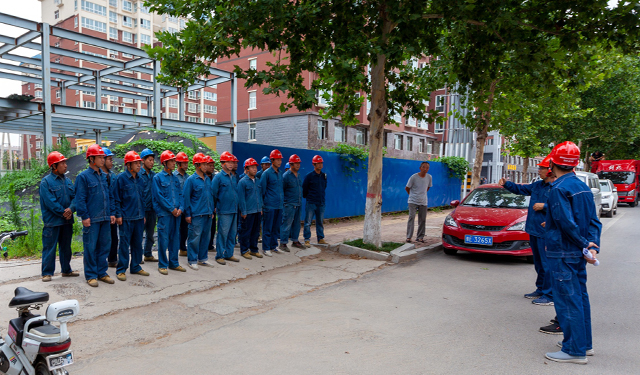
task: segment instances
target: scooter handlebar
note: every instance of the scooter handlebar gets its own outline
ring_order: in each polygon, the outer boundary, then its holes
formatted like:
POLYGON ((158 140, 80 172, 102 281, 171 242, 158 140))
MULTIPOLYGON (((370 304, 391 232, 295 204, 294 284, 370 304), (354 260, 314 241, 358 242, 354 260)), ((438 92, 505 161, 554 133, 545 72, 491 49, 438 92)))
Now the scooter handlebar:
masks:
POLYGON ((22 236, 26 236, 28 233, 28 231, 24 230, 26 231, 15 232, 11 233, 10 237, 12 238, 10 239, 15 239, 17 237, 22 236))

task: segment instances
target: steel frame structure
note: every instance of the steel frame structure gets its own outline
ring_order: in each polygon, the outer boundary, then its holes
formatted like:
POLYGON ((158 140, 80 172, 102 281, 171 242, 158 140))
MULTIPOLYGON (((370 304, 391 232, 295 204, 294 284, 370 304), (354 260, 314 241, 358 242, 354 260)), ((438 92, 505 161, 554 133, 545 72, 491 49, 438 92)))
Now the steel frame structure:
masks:
POLYGON ((213 78, 202 79, 186 87, 175 87, 162 84, 157 80, 160 69, 160 61, 150 58, 144 50, 91 36, 5 14, 0 12, 0 23, 24 29, 24 33, 17 38, 0 35, 0 72, 0 78, 42 84, 43 102, 27 102, 0 98, 0 131, 23 134, 43 134, 45 148, 53 146, 53 134, 60 134, 76 138, 95 138, 98 144, 106 133, 114 140, 137 129, 149 128, 184 132, 200 137, 230 134, 236 139, 235 130, 237 119, 237 81, 234 73, 212 67, 208 70, 213 78), (231 126, 211 125, 184 121, 184 99, 188 92, 219 84, 224 82, 231 82, 231 126), (149 116, 143 116, 106 111, 101 109, 102 94, 146 101, 149 116), (50 42, 51 36, 126 54, 133 55, 133 60, 123 61, 79 52, 52 46, 50 42), (66 103, 66 89, 80 90, 94 93, 96 108, 92 109, 52 104, 51 92, 54 87, 60 88, 62 103, 66 103), (162 118, 161 99, 178 95, 179 103, 179 121, 162 118), (51 61, 52 54, 104 65, 103 69, 93 69, 68 65, 51 61), (27 48, 40 52, 40 57, 24 57, 11 52, 18 48, 27 48), (152 77, 148 80, 118 75, 123 71, 141 72, 152 77), (16 66, 6 61, 21 63, 16 66))

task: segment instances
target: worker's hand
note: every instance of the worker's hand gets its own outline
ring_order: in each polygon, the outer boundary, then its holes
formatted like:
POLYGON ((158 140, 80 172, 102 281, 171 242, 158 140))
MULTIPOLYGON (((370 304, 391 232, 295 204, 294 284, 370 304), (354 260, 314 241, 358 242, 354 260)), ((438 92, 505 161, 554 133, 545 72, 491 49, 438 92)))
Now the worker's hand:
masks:
POLYGON ((534 203, 533 210, 536 211, 540 211, 544 210, 544 203, 536 203, 535 205, 534 203))
POLYGON ((66 208, 63 213, 63 218, 68 220, 69 219, 71 218, 73 213, 70 208, 66 208))
POLYGON ((591 254, 593 258, 594 259, 590 259, 585 256, 584 258, 585 258, 588 263, 593 264, 596 262, 598 253, 593 248, 599 249, 599 246, 592 242, 589 242, 587 249, 588 249, 591 254))
POLYGON ((111 225, 116 224, 116 217, 114 216, 110 216, 110 223, 113 224, 111 225))
POLYGON ((544 226, 545 228, 546 222, 542 222, 541 225, 544 229, 544 226))
POLYGON ((121 225, 123 224, 123 220, 121 217, 116 219, 116 223, 117 225, 121 225))
POLYGON ((171 212, 174 217, 178 217, 179 216, 178 212, 180 211, 176 208, 173 208, 175 209, 171 212))
POLYGON ((507 180, 505 179, 507 178, 501 178, 499 181, 499 185, 503 186, 505 185, 507 180))
POLYGON ((144 224, 146 224, 146 218, 142 219, 144 220, 144 224))
POLYGON ((191 222, 191 217, 186 217, 185 220, 187 223, 191 224, 192 220, 191 222))
POLYGON ((89 217, 88 219, 82 220, 82 223, 84 227, 90 227, 91 223, 91 219, 89 217))
POLYGON ((183 212, 181 211, 183 210, 178 209, 178 213, 176 217, 177 217, 181 216, 183 212))
POLYGON ((240 216, 244 219, 246 219, 246 216, 248 215, 242 215, 240 216))

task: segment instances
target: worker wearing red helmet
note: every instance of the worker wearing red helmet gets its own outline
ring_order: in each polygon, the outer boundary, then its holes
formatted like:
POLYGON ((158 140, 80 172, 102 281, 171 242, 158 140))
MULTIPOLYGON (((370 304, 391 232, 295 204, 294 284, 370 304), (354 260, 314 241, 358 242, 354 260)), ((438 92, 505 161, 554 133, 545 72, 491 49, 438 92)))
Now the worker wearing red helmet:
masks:
POLYGON ((208 260, 208 247, 214 206, 211 185, 211 180, 206 176, 207 164, 207 159, 205 155, 201 153, 196 153, 193 158, 193 163, 197 172, 190 176, 185 183, 183 191, 184 203, 184 213, 183 213, 189 226, 187 250, 188 254, 188 264, 191 269, 198 270, 200 266, 213 266, 208 260))
POLYGON ((67 170, 67 158, 58 151, 53 151, 46 158, 51 172, 42 179, 39 189, 41 211, 44 224, 42 236, 43 247, 42 256, 42 282, 51 281, 52 276, 55 272, 56 248, 58 248, 62 277, 78 277, 79 273, 72 271, 70 264, 72 254, 71 249, 71 243, 73 235, 73 214, 75 210, 75 193, 73 184, 70 179, 64 176, 67 170))
POLYGON ((299 241, 301 215, 302 195, 302 180, 299 174, 301 160, 298 155, 294 154, 289 157, 289 163, 290 169, 283 173, 284 206, 283 211, 283 219, 280 231, 280 243, 279 250, 289 252, 287 245, 289 238, 292 242, 292 246, 301 249, 306 248, 299 241))
POLYGON ((270 153, 271 167, 264 172, 260 178, 260 182, 261 192, 263 196, 263 231, 262 246, 264 254, 268 256, 272 256, 272 252, 279 253, 278 246, 278 242, 282 220, 282 216, 284 197, 281 166, 283 157, 280 151, 276 149, 270 153))
POLYGON ((105 153, 99 145, 95 144, 88 147, 86 154, 86 158, 89 163, 89 167, 78 175, 75 182, 75 198, 77 214, 81 217, 83 226, 84 266, 85 277, 89 286, 98 287, 98 280, 111 284, 115 282, 107 275, 108 264, 107 259, 111 245, 111 224, 116 224, 114 198, 108 184, 106 175, 101 169, 105 162, 105 153))
MULTIPOLYGON (((217 215, 214 206, 214 212, 213 214, 208 249, 209 252, 215 252, 216 250, 214 242, 215 241, 215 237, 217 226, 217 215)), ((210 179, 211 183, 215 174, 215 162, 211 156, 205 154, 206 164, 206 172, 205 170, 206 176, 210 179)))
MULTIPOLYGON (((102 147, 105 154, 105 163, 101 169, 106 175, 107 181, 112 194, 114 194, 114 190, 117 176, 113 169, 113 157, 114 155, 112 151, 106 147, 102 147)), ((112 268, 116 268, 118 261, 117 257, 118 255, 118 226, 115 224, 111 224, 111 246, 110 251, 108 257, 108 266, 112 268)))
POLYGON ((553 306, 553 295, 551 289, 551 274, 548 270, 548 265, 545 248, 545 238, 544 229, 541 224, 545 221, 547 210, 547 201, 549 193, 551 189, 551 184, 555 179, 554 175, 549 169, 549 162, 552 155, 548 155, 539 165, 538 174, 541 179, 530 184, 516 184, 503 178, 498 183, 503 186, 512 193, 531 197, 530 199, 526 224, 524 230, 529 234, 534 263, 534 267, 537 273, 537 278, 535 283, 536 287, 536 291, 524 295, 525 298, 532 299, 532 304, 553 306))
POLYGON ((144 193, 146 189, 146 183, 140 175, 142 159, 136 151, 128 151, 124 157, 125 170, 117 176, 114 189, 115 207, 116 220, 119 227, 119 236, 118 261, 116 273, 117 280, 126 281, 126 273, 127 269, 133 274, 144 276, 149 276, 148 272, 143 270, 141 266, 143 252, 142 241, 145 228, 145 210, 144 193))
POLYGON ((218 234, 216 240, 216 262, 224 266, 227 261, 239 262, 239 259, 234 256, 234 249, 236 239, 238 208, 237 180, 235 175, 232 171, 235 157, 226 150, 220 156, 220 161, 222 166, 222 170, 214 176, 212 183, 212 191, 218 223, 218 234))
POLYGON ((145 206, 145 229, 144 252, 144 257, 143 262, 158 262, 157 258, 153 256, 154 234, 157 222, 157 218, 152 201, 152 193, 151 191, 153 179, 156 173, 152 169, 155 163, 155 154, 150 148, 145 148, 139 153, 142 160, 142 166, 140 176, 146 184, 146 189, 144 194, 145 206))
POLYGON ((160 160, 163 166, 163 170, 154 176, 152 184, 153 205, 158 217, 157 227, 158 235, 158 271, 164 275, 168 275, 168 269, 183 272, 187 272, 179 263, 178 257, 179 245, 179 231, 180 219, 183 209, 183 195, 179 179, 172 173, 175 168, 176 160, 174 153, 169 150, 165 150, 161 155, 160 160))
POLYGON ((245 175, 238 183, 237 190, 239 211, 242 219, 238 237, 241 249, 241 255, 247 259, 252 259, 252 257, 262 258, 263 256, 259 253, 258 246, 258 238, 260 234, 260 225, 262 210, 262 195, 258 178, 256 177, 258 164, 255 159, 250 158, 245 161, 244 166, 245 175))
POLYGON ((304 179, 302 184, 303 192, 303 196, 306 200, 304 226, 304 238, 306 247, 310 247, 311 231, 310 226, 315 215, 316 222, 316 232, 318 244, 328 244, 324 239, 324 232, 323 221, 325 209, 325 193, 327 185, 327 175, 322 171, 323 165, 323 158, 319 155, 315 155, 312 159, 314 170, 307 174, 304 179))
POLYGON ((550 161, 550 166, 557 179, 552 182, 547 204, 548 208, 545 223, 546 253, 550 270, 552 274, 552 288, 557 319, 564 335, 561 351, 545 354, 547 359, 560 362, 587 364, 586 356, 593 354, 590 305, 586 284, 586 263, 594 263, 599 249, 602 226, 597 214, 591 189, 575 175, 574 168, 580 163, 580 150, 573 142, 565 142, 558 145, 553 149, 550 161), (582 253, 586 249, 594 259, 589 259, 582 253))
MULTIPOLYGON (((181 187, 184 191, 184 187, 186 180, 189 176, 187 172, 188 167, 189 163, 189 158, 185 152, 179 152, 176 156, 176 169, 173 173, 178 179, 180 181, 181 187)), ((181 214, 180 227, 180 247, 179 256, 187 256, 187 246, 188 228, 188 224, 186 221, 185 213, 181 214)))

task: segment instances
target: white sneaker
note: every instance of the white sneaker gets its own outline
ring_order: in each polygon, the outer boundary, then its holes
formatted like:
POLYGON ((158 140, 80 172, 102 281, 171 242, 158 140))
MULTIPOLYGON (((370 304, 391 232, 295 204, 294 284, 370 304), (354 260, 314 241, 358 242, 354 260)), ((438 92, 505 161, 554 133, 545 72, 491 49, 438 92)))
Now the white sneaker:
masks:
POLYGON ((199 265, 207 267, 213 267, 213 264, 207 261, 202 261, 198 262, 198 264, 199 265))
POLYGON ((272 257, 272 252, 270 250, 266 250, 265 252, 264 250, 264 255, 270 257, 272 257))
POLYGON ((189 268, 190 268, 194 270, 198 270, 199 268, 197 264, 189 264, 191 263, 188 264, 189 268))

